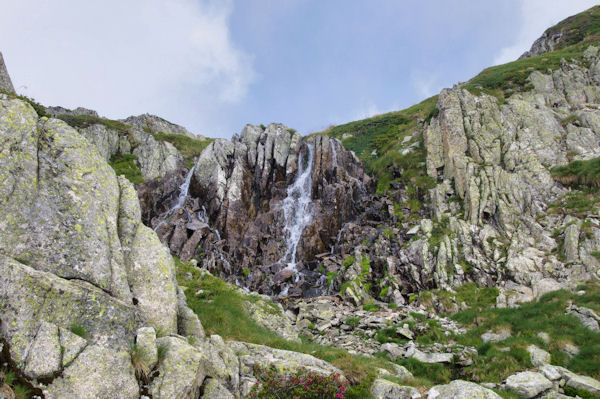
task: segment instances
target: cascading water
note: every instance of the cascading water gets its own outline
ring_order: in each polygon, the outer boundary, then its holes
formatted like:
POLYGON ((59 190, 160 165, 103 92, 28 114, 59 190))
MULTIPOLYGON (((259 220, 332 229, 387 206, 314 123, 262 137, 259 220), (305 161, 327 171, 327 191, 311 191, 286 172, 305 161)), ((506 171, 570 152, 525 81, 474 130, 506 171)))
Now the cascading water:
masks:
MULTIPOLYGON (((160 226, 166 223, 165 220, 172 215, 175 210, 180 209, 185 209, 185 202, 189 194, 189 188, 195 167, 193 166, 188 173, 185 180, 179 188, 179 194, 178 199, 176 204, 170 208, 168 212, 163 216, 161 221, 154 227, 154 231, 157 231, 160 226)), ((186 213, 189 221, 190 217, 186 209, 186 213)))
POLYGON ((185 201, 188 196, 189 192, 189 188, 191 181, 192 176, 195 169, 195 164, 190 170, 188 173, 184 182, 180 187, 180 192, 176 206, 171 209, 176 209, 181 208, 185 205, 185 201))
POLYGON ((313 150, 312 145, 308 145, 308 158, 305 166, 303 159, 303 155, 301 150, 298 159, 298 166, 297 175, 294 183, 287 188, 287 196, 283 202, 283 207, 285 219, 284 231, 286 234, 286 252, 282 260, 287 264, 286 269, 290 269, 295 270, 296 258, 296 251, 304 229, 309 225, 312 219, 311 207, 312 197, 312 182, 313 150))

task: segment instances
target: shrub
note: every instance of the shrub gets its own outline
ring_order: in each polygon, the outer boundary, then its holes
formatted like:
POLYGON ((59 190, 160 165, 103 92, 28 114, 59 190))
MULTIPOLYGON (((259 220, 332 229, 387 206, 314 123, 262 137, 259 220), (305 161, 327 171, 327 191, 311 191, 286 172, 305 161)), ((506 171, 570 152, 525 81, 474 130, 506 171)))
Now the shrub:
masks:
POLYGON ((320 375, 314 372, 301 368, 294 373, 287 375, 280 374, 274 366, 266 368, 256 365, 254 368, 254 374, 258 380, 250 393, 249 397, 253 398, 270 399, 274 398, 299 399, 342 399, 346 390, 346 386, 340 375, 333 373, 328 376, 320 375))
POLYGON ((140 170, 136 164, 137 158, 136 156, 130 154, 120 155, 120 154, 112 157, 109 162, 110 165, 114 170, 117 176, 124 175, 131 183, 135 185, 145 183, 140 170))

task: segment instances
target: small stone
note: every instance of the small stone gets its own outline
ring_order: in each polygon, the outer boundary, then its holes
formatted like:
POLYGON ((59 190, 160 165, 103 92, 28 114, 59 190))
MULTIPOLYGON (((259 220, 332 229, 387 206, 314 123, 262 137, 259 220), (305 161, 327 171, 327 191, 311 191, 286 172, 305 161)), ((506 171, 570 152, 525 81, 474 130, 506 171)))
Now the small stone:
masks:
POLYGON ((534 345, 529 345, 527 350, 530 354, 531 363, 535 366, 538 367, 542 365, 550 363, 551 356, 548 352, 534 345))
POLYGON ((541 332, 537 334, 536 337, 542 340, 546 345, 550 344, 551 340, 551 338, 549 334, 545 332, 541 332))
POLYGON ((481 339, 485 342, 497 343, 511 337, 511 333, 510 330, 506 329, 499 329, 501 330, 497 333, 492 332, 491 330, 486 332, 487 333, 482 334, 481 339))

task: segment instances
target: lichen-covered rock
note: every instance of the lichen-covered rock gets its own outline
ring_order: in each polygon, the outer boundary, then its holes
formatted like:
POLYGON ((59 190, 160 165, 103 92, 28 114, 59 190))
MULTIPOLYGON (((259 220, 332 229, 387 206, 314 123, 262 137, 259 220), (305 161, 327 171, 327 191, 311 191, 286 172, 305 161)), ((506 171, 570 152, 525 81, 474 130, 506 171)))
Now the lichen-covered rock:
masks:
POLYGON ((136 144, 131 153, 136 156, 139 162, 142 177, 147 181, 163 176, 167 173, 177 170, 183 163, 183 159, 180 153, 171 143, 157 140, 151 135, 141 130, 136 129, 132 129, 131 133, 132 141, 136 144))
POLYGON ((0 248, 5 254, 22 260, 41 270, 48 271, 65 278, 86 281, 126 301, 131 300, 117 232, 117 223, 119 188, 113 171, 84 138, 62 121, 42 118, 38 125, 35 112, 30 106, 20 100, 3 100, 0 110, 0 148, 3 155, 0 159, 0 214, 10 215, 0 223, 0 248))
POLYGON ((107 161, 109 161, 111 157, 119 153, 120 147, 120 136, 118 131, 111 129, 109 129, 105 126, 101 124, 94 124, 86 128, 80 130, 80 132, 88 141, 94 145, 102 157, 107 161))
POLYGON ((60 372, 61 367, 61 347, 58 327, 54 324, 42 322, 38 330, 34 340, 29 349, 24 372, 27 377, 34 379, 52 377, 54 373, 60 372))
POLYGON ((117 299, 88 283, 75 280, 69 281, 50 273, 38 271, 0 254, 0 312, 3 324, 2 334, 10 346, 11 357, 19 367, 25 367, 30 345, 34 342, 41 323, 45 321, 67 329, 76 324, 82 326, 87 332, 90 342, 108 346, 117 351, 129 348, 133 340, 135 330, 139 322, 139 316, 136 308, 117 299))
POLYGON ((551 357, 550 353, 534 345, 528 345, 527 350, 530 354, 530 358, 533 366, 538 367, 550 363, 551 357))
POLYGON ((417 399, 421 398, 420 392, 415 388, 407 386, 402 386, 393 382, 378 377, 373 383, 370 390, 371 395, 376 399, 417 399))
POLYGON ((281 373, 293 373, 302 368, 312 371, 320 375, 330 375, 331 373, 342 374, 340 370, 326 362, 309 355, 301 353, 271 348, 266 346, 234 341, 230 341, 228 345, 240 359, 241 368, 240 372, 244 375, 252 375, 253 366, 257 364, 264 367, 275 366, 281 373))
POLYGON ((427 399, 443 399, 447 398, 460 399, 470 399, 474 398, 489 399, 500 399, 501 397, 491 390, 471 382, 459 380, 455 380, 445 385, 438 385, 431 388, 428 392, 427 399))
POLYGON ((125 351, 118 351, 93 345, 86 348, 71 365, 64 370, 62 376, 56 379, 44 390, 44 395, 48 399, 139 399, 139 388, 130 359, 129 353, 125 351))
POLYGON ((156 340, 156 333, 153 327, 142 327, 137 330, 135 343, 138 349, 141 353, 140 360, 152 370, 158 361, 158 352, 156 340))
POLYGON ((152 382, 148 388, 154 399, 194 399, 198 397, 205 377, 205 367, 202 354, 180 337, 171 336, 157 339, 157 345, 166 347, 166 353, 164 358, 160 363, 158 369, 159 374, 152 382))
POLYGON ((260 325, 274 332, 288 340, 296 341, 300 340, 296 326, 294 325, 284 313, 284 311, 280 304, 272 303, 269 298, 265 300, 261 299, 254 302, 246 301, 245 304, 249 315, 260 325))
POLYGON ((128 279, 135 302, 145 318, 146 324, 166 334, 177 332, 177 322, 178 306, 174 266, 174 262, 168 250, 161 244, 156 235, 150 228, 140 224, 134 238, 129 256, 130 261, 128 273, 128 279))
POLYGON ((205 137, 201 136, 196 136, 183 127, 172 123, 155 115, 146 114, 135 116, 131 116, 123 120, 124 123, 135 127, 141 130, 147 130, 153 133, 178 134, 187 136, 191 138, 196 138, 201 139, 205 137))
POLYGON ((194 337, 198 339, 201 339, 205 337, 205 333, 202 325, 196 313, 188 307, 185 295, 182 289, 178 287, 177 294, 177 312, 178 334, 187 337, 194 337))
POLYGON ((212 378, 204 385, 204 393, 202 397, 204 399, 211 399, 215 398, 224 399, 235 399, 234 395, 221 384, 218 380, 212 378))
POLYGON ((525 371, 527 372, 522 372, 509 376, 506 381, 506 386, 508 389, 513 391, 525 398, 532 398, 552 388, 553 386, 552 382, 543 375, 537 372, 525 371))

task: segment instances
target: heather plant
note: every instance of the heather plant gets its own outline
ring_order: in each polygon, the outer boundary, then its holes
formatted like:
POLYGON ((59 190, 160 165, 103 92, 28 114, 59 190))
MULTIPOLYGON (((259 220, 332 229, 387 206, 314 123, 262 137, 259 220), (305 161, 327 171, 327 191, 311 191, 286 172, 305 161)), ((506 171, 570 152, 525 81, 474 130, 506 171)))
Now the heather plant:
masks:
POLYGON ((321 375, 303 368, 298 369, 295 373, 287 374, 280 374, 274 366, 268 367, 263 367, 256 365, 254 368, 254 373, 258 380, 250 393, 250 398, 263 399, 343 399, 346 389, 346 385, 343 379, 339 374, 333 373, 327 376, 321 375))

